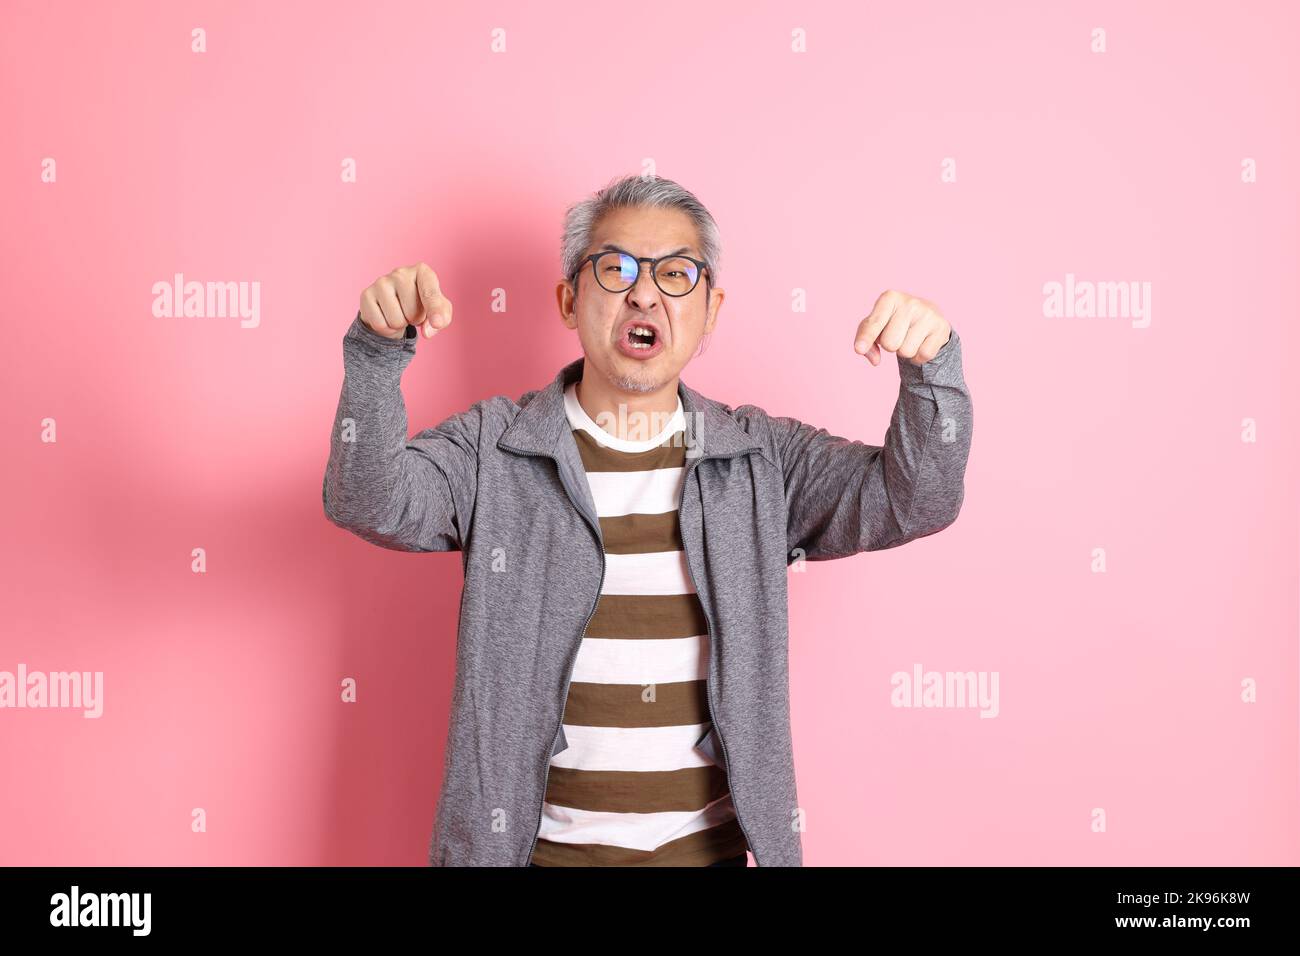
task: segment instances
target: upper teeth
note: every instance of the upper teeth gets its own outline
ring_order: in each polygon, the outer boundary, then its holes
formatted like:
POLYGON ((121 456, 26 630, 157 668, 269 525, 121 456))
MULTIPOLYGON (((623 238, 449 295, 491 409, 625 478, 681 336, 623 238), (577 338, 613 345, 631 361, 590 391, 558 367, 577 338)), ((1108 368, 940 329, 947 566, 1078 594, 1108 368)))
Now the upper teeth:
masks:
POLYGON ((633 334, 649 336, 654 335, 653 330, 645 327, 635 326, 631 330, 633 334))

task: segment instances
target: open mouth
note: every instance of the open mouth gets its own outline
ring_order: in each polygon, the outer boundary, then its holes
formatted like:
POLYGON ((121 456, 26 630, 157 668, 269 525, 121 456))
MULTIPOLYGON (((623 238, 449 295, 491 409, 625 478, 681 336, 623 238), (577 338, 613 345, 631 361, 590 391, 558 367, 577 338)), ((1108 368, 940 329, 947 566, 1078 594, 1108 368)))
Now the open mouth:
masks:
POLYGON ((639 350, 647 350, 653 348, 657 341, 657 335, 652 327, 635 325, 630 326, 626 334, 627 342, 631 348, 639 350))

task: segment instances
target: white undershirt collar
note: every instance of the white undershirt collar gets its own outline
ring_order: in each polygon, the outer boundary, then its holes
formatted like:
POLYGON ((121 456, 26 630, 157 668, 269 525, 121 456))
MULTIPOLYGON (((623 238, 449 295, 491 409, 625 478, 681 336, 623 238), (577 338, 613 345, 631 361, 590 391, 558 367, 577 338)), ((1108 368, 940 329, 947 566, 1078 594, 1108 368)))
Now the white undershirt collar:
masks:
POLYGON ((663 444, 672 434, 684 428, 684 412, 679 392, 677 399, 677 405, 666 425, 656 436, 643 440, 621 439, 606 431, 589 416, 576 397, 577 382, 571 382, 564 391, 564 401, 567 418, 572 427, 582 429, 592 435, 600 444, 618 451, 629 452, 639 452, 651 449, 663 444))

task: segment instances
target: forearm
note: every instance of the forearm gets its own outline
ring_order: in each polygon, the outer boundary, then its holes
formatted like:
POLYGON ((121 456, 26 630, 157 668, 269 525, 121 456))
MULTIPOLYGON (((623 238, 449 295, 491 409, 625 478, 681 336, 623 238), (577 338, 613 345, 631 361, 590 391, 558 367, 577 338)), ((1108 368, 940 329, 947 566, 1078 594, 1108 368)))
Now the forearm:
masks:
POLYGON ((956 518, 963 499, 965 463, 969 451, 972 416, 970 398, 962 373, 960 343, 954 330, 947 344, 924 367, 900 359, 898 395, 883 444, 875 445, 834 435, 822 428, 787 417, 769 418, 786 482, 788 561, 827 560, 893 547, 940 530, 956 518))
POLYGON ((941 530, 957 518, 964 496, 964 476, 970 448, 973 419, 972 401, 964 376, 960 339, 953 329, 948 342, 931 361, 919 366, 899 357, 899 393, 877 469, 871 476, 875 485, 866 489, 868 510, 885 506, 894 517, 895 528, 893 533, 869 542, 873 549, 892 547, 941 530))
POLYGON ((416 493, 414 456, 405 454, 409 424, 399 381, 415 352, 414 338, 386 339, 364 326, 357 318, 343 337, 344 377, 330 438, 330 451, 322 488, 323 507, 329 520, 374 543, 407 551, 411 529, 400 530, 402 502, 416 493))

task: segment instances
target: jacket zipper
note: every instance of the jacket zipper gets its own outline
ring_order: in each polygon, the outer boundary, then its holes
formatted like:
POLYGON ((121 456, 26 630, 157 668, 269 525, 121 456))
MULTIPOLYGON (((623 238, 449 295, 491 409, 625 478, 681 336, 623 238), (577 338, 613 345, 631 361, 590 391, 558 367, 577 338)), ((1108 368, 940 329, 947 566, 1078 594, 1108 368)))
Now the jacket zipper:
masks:
MULTIPOLYGON (((731 763, 726 749, 725 740, 721 726, 717 721, 717 708, 713 694, 713 684, 710 673, 706 678, 706 692, 711 708, 711 721, 722 747, 723 759, 727 769, 723 772, 727 775, 729 795, 731 795, 738 822, 750 851, 754 856, 756 866, 761 866, 760 860, 743 822, 739 801, 730 785, 730 772, 731 763)), ((709 634, 709 648, 710 672, 712 671, 715 653, 714 642, 714 629, 707 609, 701 600, 701 608, 704 613, 709 634)), ((689 475, 685 474, 683 478, 681 494, 679 501, 678 518, 679 522, 689 475)), ((684 551, 693 586, 695 586, 695 573, 690 561, 689 549, 684 551)), ((709 458, 730 456, 717 456, 703 455, 695 457, 696 464, 709 458)))
MULTIPOLYGON (((534 837, 524 866, 528 866, 531 862, 539 836, 551 761, 554 755, 553 749, 562 725, 576 657, 592 617, 597 609, 606 571, 607 557, 598 523, 593 525, 591 520, 579 506, 556 456, 539 453, 555 462, 561 481, 572 503, 592 530, 601 549, 601 576, 595 600, 581 630, 579 639, 570 655, 562 702, 561 716, 550 741, 550 750, 546 758, 534 837)), ((711 711, 710 717, 722 749, 729 789, 739 826, 757 866, 762 865, 741 817, 739 802, 730 785, 730 762, 721 725, 717 722, 717 708, 713 694, 712 680, 706 675, 706 693, 710 703, 711 711)), ((714 630, 708 611, 701 600, 701 608, 705 616, 710 642, 710 672, 714 654, 713 640, 714 630)), ((688 465, 683 477, 678 510, 679 521, 690 471, 693 466, 688 465)), ((689 551, 684 549, 688 569, 695 587, 695 573, 690 561, 689 551)), ((716 456, 704 455, 695 457, 695 464, 710 458, 731 456, 716 456)), ((535 454, 507 445, 501 446, 521 454, 535 454)), ((760 449, 753 448, 746 451, 756 451, 760 449)))
MULTIPOLYGON (((606 571, 607 556, 598 523, 593 525, 591 518, 580 508, 556 456, 542 454, 555 462, 563 485, 572 503, 593 531, 601 550, 601 576, 595 600, 581 630, 579 639, 569 656, 567 672, 562 699, 561 714, 550 743, 550 750, 546 757, 534 837, 524 864, 525 868, 530 864, 539 836, 551 761, 554 755, 554 745, 562 727, 573 670, 576 664, 576 659, 591 619, 597 609, 606 571)), ((507 445, 501 446, 522 454, 533 454, 507 445)))
POLYGON ((564 692, 560 719, 551 742, 551 750, 546 759, 546 764, 542 782, 542 797, 539 805, 536 829, 526 864, 531 862, 539 836, 546 790, 549 780, 549 768, 554 755, 553 748, 563 722, 563 718, 567 709, 567 699, 578 652, 585 637, 588 625, 598 605, 600 595, 603 590, 603 583, 606 567, 606 554, 602 539, 600 543, 602 560, 601 582, 598 588, 596 600, 584 623, 578 643, 570 656, 564 692))

